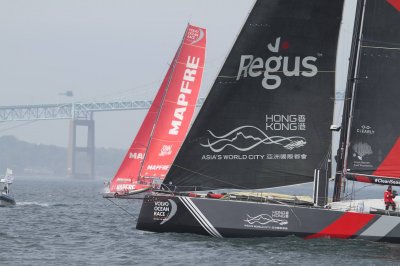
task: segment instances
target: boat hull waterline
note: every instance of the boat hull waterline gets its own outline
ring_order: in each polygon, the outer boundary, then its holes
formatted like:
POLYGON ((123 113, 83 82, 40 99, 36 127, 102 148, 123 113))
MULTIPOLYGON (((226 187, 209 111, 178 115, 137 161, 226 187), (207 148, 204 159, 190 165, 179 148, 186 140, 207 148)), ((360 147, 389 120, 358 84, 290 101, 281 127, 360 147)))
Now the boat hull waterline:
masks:
POLYGON ((223 200, 166 195, 146 195, 140 213, 136 229, 155 232, 167 232, 190 233, 220 237, 234 237, 238 238, 257 237, 282 237, 293 235, 306 239, 321 238, 357 239, 372 241, 400 243, 400 217, 384 215, 341 211, 317 207, 289 205, 243 201, 223 200))
POLYGON ((17 205, 16 204, 15 199, 7 195, 2 194, 1 196, 0 194, 0 207, 4 207, 17 205))

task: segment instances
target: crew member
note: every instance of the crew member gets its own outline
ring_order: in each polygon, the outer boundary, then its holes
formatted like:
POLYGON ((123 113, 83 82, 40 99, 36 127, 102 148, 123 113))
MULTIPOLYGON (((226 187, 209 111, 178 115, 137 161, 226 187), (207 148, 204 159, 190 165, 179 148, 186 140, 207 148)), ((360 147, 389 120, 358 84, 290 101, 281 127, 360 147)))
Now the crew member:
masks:
POLYGON ((389 185, 387 189, 384 193, 385 210, 388 210, 391 205, 393 211, 397 210, 396 209, 396 205, 393 199, 395 198, 395 196, 392 191, 392 187, 389 185))

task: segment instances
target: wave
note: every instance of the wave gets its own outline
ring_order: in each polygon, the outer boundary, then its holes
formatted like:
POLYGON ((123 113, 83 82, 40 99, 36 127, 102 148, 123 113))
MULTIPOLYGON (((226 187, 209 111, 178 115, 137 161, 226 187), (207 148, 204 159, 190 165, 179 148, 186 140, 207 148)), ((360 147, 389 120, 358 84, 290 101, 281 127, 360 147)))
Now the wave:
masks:
POLYGON ((247 151, 252 149, 262 144, 269 145, 274 144, 282 146, 286 149, 290 150, 304 146, 307 143, 305 137, 295 136, 290 137, 276 136, 269 136, 258 128, 250 125, 246 125, 237 128, 221 136, 216 136, 211 130, 207 130, 214 139, 213 140, 207 139, 207 144, 200 144, 201 146, 210 148, 214 152, 219 152, 223 150, 227 147, 232 147, 240 151, 247 151), (243 147, 239 147, 239 145, 234 143, 240 141, 240 138, 246 141, 251 141, 250 143, 246 143, 247 145, 243 147))
POLYGON ((47 203, 31 202, 19 202, 17 201, 16 205, 19 206, 35 206, 48 207, 51 205, 47 203))

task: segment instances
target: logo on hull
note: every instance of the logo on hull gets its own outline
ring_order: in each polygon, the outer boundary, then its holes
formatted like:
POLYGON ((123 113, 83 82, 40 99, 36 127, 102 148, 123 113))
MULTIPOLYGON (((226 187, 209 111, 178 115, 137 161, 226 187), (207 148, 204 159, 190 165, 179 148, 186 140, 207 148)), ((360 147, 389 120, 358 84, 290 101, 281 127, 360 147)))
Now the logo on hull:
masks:
POLYGON ((271 215, 269 214, 261 214, 254 216, 252 216, 248 214, 245 216, 247 216, 243 221, 245 222, 244 226, 247 227, 259 229, 285 230, 288 230, 287 226, 289 223, 288 218, 289 220, 289 212, 287 211, 272 211, 271 215))
POLYGON ((169 199, 167 200, 169 201, 155 201, 153 211, 154 209, 153 218, 155 220, 161 221, 160 225, 164 224, 165 223, 171 219, 176 213, 177 209, 177 205, 176 204, 173 200, 169 199))

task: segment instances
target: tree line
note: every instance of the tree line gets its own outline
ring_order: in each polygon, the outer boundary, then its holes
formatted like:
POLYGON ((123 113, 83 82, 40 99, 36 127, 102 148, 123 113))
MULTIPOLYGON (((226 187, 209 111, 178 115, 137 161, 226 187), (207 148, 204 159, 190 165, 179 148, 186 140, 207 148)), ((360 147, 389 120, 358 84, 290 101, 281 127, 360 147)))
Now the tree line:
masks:
MULTIPOLYGON (((20 140, 13 136, 9 135, 0 137, 0 176, 4 173, 6 168, 10 168, 13 169, 15 175, 38 175, 61 176, 67 176, 67 148, 51 145, 35 144, 20 140)), ((120 163, 121 163, 126 151, 121 149, 109 148, 96 148, 95 155, 95 168, 96 176, 101 177, 109 177, 115 174, 120 163)))

